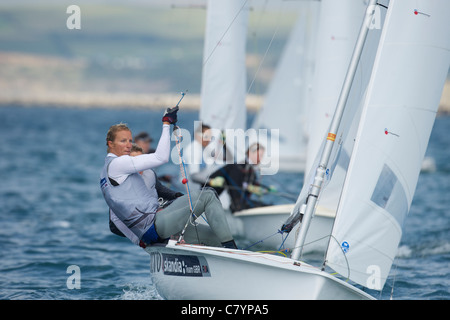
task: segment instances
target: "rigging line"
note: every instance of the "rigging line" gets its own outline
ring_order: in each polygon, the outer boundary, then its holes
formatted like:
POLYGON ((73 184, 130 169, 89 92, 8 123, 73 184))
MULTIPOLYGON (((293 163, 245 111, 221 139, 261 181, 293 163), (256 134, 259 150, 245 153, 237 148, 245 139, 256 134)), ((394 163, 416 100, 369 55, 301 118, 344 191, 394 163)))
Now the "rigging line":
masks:
MULTIPOLYGON (((340 248, 345 259, 346 264, 347 268, 347 272, 348 272, 346 281, 350 280, 350 268, 349 263, 347 259, 347 257, 338 240, 332 234, 328 236, 330 236, 330 239, 333 239, 336 243, 339 248, 340 248)), ((324 269, 327 261, 325 260, 324 260, 322 268, 322 270, 324 269)), ((328 246, 327 251, 329 247, 330 246, 328 246)))
MULTIPOLYGON (((199 197, 197 199, 192 208, 192 202, 190 201, 192 215, 194 215, 193 211, 194 212, 200 198, 202 194, 206 188, 210 177, 214 172, 213 171, 209 171, 204 183, 200 189, 199 197)), ((187 178, 187 174, 186 167, 184 163, 182 157, 180 149, 179 151, 180 159, 180 163, 183 162, 183 170, 181 171, 181 175, 184 181, 185 178, 186 185, 188 188, 189 181, 187 178)), ((223 154, 223 149, 220 153, 219 151, 217 156, 215 156, 214 163, 217 159, 217 158, 223 154)), ((201 214, 200 215, 207 224, 209 224, 205 216, 201 214)), ((180 167, 181 169, 181 164, 180 167)))
POLYGON ((279 251, 275 251, 271 250, 273 251, 256 251, 262 253, 267 253, 274 254, 272 253, 279 254, 280 254, 284 256, 284 257, 288 257, 287 256, 285 253, 285 252, 278 250, 279 251))
MULTIPOLYGON (((267 191, 266 192, 260 195, 256 194, 256 195, 260 196, 268 194, 279 197, 283 197, 294 201, 298 200, 296 196, 292 194, 274 191, 270 191, 268 187, 264 185, 260 184, 259 184, 255 186, 258 186, 265 189, 267 191)), ((234 182, 234 185, 232 186, 226 186, 230 189, 231 189, 244 192, 249 190, 242 187, 238 187, 234 182)), ((254 194, 256 193, 253 193, 249 191, 250 193, 254 194)))
MULTIPOLYGON (((281 233, 283 241, 282 239, 282 242, 278 250, 279 252, 283 246, 284 248, 284 244, 286 240, 289 235, 290 234, 286 234, 286 235, 283 240, 283 233, 279 230, 277 231, 280 233, 281 233)), ((287 250, 286 248, 285 250, 287 250)))
MULTIPOLYGON (((317 239, 311 241, 307 243, 303 243, 305 244, 299 246, 295 246, 291 248, 288 248, 292 250, 298 248, 305 247, 312 244, 316 242, 318 242, 331 236, 332 235, 327 235, 322 237, 321 237, 317 239)), ((284 242, 286 240, 285 238, 284 242)), ((286 237, 287 239, 287 236, 286 237)))
POLYGON ((247 247, 242 250, 247 250, 252 247, 259 243, 261 243, 270 238, 274 236, 279 233, 281 232, 279 230, 273 234, 270 235, 265 238, 261 239, 247 247))
MULTIPOLYGON (((247 90, 247 95, 253 86, 253 85, 265 59, 267 55, 278 32, 279 27, 279 23, 277 23, 277 26, 273 34, 268 46, 260 63, 247 90)), ((246 0, 224 33, 211 52, 202 64, 203 68, 209 60, 216 49, 231 27, 232 25, 246 5, 249 0, 246 0)), ((206 186, 210 176, 214 172, 209 172, 209 173, 201 189, 201 193, 203 192, 203 188, 206 186)), ((215 160, 223 154, 223 147, 222 151, 218 152, 218 154, 215 158, 215 160)), ((278 21, 280 20, 281 10, 278 13, 278 21)), ((195 210, 195 204, 194 207, 195 210)))
MULTIPOLYGON (((278 10, 277 24, 276 28, 268 45, 265 52, 263 57, 255 73, 249 86, 247 90, 247 94, 249 94, 249 93, 252 88, 258 74, 263 64, 275 38, 278 32, 280 24, 281 10, 282 12, 281 7, 283 7, 283 3, 280 3, 279 12, 278 10)), ((264 7, 265 8, 266 8, 267 2, 267 0, 264 7)))
MULTIPOLYGON (((192 198, 190 192, 189 182, 187 178, 187 174, 186 165, 184 162, 181 149, 180 143, 182 138, 183 138, 181 134, 181 130, 179 126, 176 126, 176 131, 180 132, 178 137, 174 132, 174 134, 177 148, 179 157, 180 165, 180 171, 182 179, 183 184, 185 184, 187 192, 188 198, 191 214, 188 220, 193 226, 196 226, 195 221, 198 218, 194 213, 196 206, 199 200, 199 197, 197 200, 194 205, 193 203, 192 205, 192 198), (195 217, 196 218, 192 221, 193 220, 191 219, 195 217)), ((208 223, 207 219, 202 215, 200 215, 204 220, 207 224, 208 223)), ((202 194, 203 190, 203 188, 200 192, 200 196, 202 194)), ((188 226, 186 225, 185 229, 188 226)), ((181 233, 184 234, 184 231, 181 233)))
POLYGON ((247 94, 249 94, 250 91, 262 66, 269 51, 269 50, 271 47, 275 37, 278 32, 278 30, 279 26, 277 24, 277 27, 273 34, 268 46, 267 47, 262 59, 261 60, 249 86, 247 90, 247 94))
MULTIPOLYGON (((206 188, 210 188, 207 185, 211 175, 215 172, 215 171, 207 170, 208 173, 205 179, 205 181, 201 187, 200 192, 200 197, 201 195, 205 189, 206 188)), ((218 148, 215 150, 214 163, 215 164, 217 164, 216 161, 220 157, 222 156, 223 158, 224 148, 218 148), (217 155, 216 153, 217 150, 217 155)), ((199 199, 198 198, 194 205, 194 211, 197 204, 199 199)), ((224 166, 221 166, 220 168, 216 170, 222 170, 224 166)), ((203 219, 207 222, 205 218, 203 216, 203 219)), ((202 160, 203 161, 204 161, 203 157, 202 160)), ((208 169, 203 169, 206 170, 208 169)))
POLYGON ((241 197, 240 200, 240 204, 247 202, 249 205, 253 206, 253 204, 251 200, 246 196, 245 191, 243 188, 239 187, 235 181, 229 175, 222 166, 219 170, 232 185, 233 186, 231 186, 227 184, 227 187, 230 189, 236 189, 241 192, 239 192, 241 197))
MULTIPOLYGON (((180 169, 183 179, 183 183, 185 184, 188 197, 189 205, 191 213, 193 214, 194 209, 192 205, 192 201, 188 182, 186 178, 186 169, 184 161, 182 157, 181 151, 180 142, 179 138, 182 138, 181 133, 177 136, 178 135, 174 133, 177 148, 180 162, 180 169)), ((180 133, 180 129, 178 126, 174 127, 174 132, 179 131, 180 133)))
MULTIPOLYGON (((393 274, 393 279, 391 291, 390 296, 390 300, 393 300, 394 289, 396 280, 398 265, 395 261, 397 261, 397 257, 395 257, 394 261, 393 265, 394 263, 395 268, 393 274)), ((380 291, 380 295, 381 297, 381 292, 383 291, 380 291)))
MULTIPOLYGON (((174 126, 174 134, 177 148, 180 162, 180 169, 184 184, 186 185, 188 200, 190 210, 190 214, 177 242, 181 242, 184 236, 186 230, 190 222, 194 226, 196 231, 197 239, 200 242, 198 231, 196 227, 195 220, 198 217, 194 213, 195 206, 193 208, 189 185, 186 176, 186 167, 182 156, 180 144, 181 138, 182 138, 181 133, 179 126, 174 126), (175 131, 180 132, 178 137, 175 131), (194 220, 191 219, 194 218, 194 220)), ((178 103, 181 101, 182 97, 178 103)))
POLYGON ((248 1, 249 0, 246 0, 231 22, 219 40, 216 44, 211 52, 205 60, 202 66, 204 67, 211 57, 221 42, 232 26, 239 15, 246 5, 248 1))
MULTIPOLYGON (((265 59, 267 55, 278 32, 279 27, 279 23, 278 23, 267 48, 263 57, 255 73, 250 85, 247 90, 247 94, 249 93, 253 85, 265 59)), ((202 67, 204 67, 211 57, 223 39, 230 29, 234 22, 245 7, 248 1, 246 0, 223 34, 211 52, 208 56, 204 61, 202 67)), ((200 196, 203 191, 204 187, 206 186, 210 176, 214 172, 210 172, 207 177, 201 189, 200 196)), ((216 158, 223 154, 223 149, 222 152, 218 152, 218 154, 216 158)), ((278 22, 281 15, 281 11, 280 10, 278 16, 278 22)), ((196 202, 193 209, 195 210, 196 202)))
POLYGON ((382 7, 386 9, 388 9, 388 6, 384 5, 380 3, 377 3, 377 5, 382 7))

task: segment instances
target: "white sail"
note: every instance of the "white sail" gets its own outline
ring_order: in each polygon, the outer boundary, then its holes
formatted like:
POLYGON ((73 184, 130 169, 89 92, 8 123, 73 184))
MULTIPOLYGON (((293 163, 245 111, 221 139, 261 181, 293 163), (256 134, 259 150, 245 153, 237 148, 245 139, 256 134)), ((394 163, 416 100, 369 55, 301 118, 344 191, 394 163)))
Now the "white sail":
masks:
MULTIPOLYGON (((341 88, 356 41, 359 29, 367 7, 363 2, 343 1, 341 8, 336 1, 324 1, 322 5, 321 18, 318 44, 321 52, 317 62, 317 71, 313 91, 313 103, 309 117, 311 135, 309 139, 307 168, 309 172, 306 181, 297 201, 295 213, 305 201, 314 178, 323 146, 320 142, 326 138, 330 124, 339 96, 336 86, 341 88), (342 24, 346 26, 333 28, 328 23, 329 18, 337 24, 342 24), (333 11, 343 18, 335 20, 333 11), (355 17, 359 12, 359 20, 355 17), (340 37, 337 43, 335 37, 340 37), (316 154, 313 158, 312 153, 316 154)), ((373 66, 381 34, 381 30, 387 10, 378 10, 374 17, 377 26, 368 33, 349 94, 348 100, 336 138, 338 143, 334 146, 327 172, 320 196, 320 207, 334 216, 336 212, 341 192, 354 144, 354 139, 361 114, 362 104, 373 66)))
POLYGON ((305 167, 306 155, 307 132, 306 109, 309 104, 311 86, 314 68, 315 38, 320 3, 306 2, 300 4, 299 15, 285 46, 274 76, 270 84, 264 99, 264 103, 256 116, 252 127, 258 129, 278 129, 279 134, 276 138, 279 142, 279 170, 303 172, 305 167))
POLYGON ((422 160, 425 153, 437 110, 444 82, 447 75, 450 61, 450 25, 448 21, 450 2, 446 0, 409 1, 401 0, 391 0, 389 6, 375 63, 363 107, 363 112, 358 130, 354 147, 326 259, 327 265, 346 277, 368 288, 382 290, 394 259, 402 233, 403 222, 409 211, 418 179, 422 160))
MULTIPOLYGON (((376 55, 386 14, 386 10, 382 7, 377 7, 361 55, 351 88, 345 110, 342 117, 340 128, 337 133, 337 143, 334 147, 325 182, 321 195, 320 206, 329 211, 336 213, 338 204, 354 145, 354 138, 357 130, 362 109, 362 103, 368 86, 376 55)), ((323 84, 317 87, 315 96, 318 100, 313 111, 316 115, 310 120, 316 128, 316 135, 310 138, 310 142, 314 142, 318 145, 308 144, 308 150, 316 151, 320 148, 318 137, 324 139, 327 135, 334 109, 337 103, 339 93, 333 91, 333 86, 338 84, 342 86, 344 75, 339 74, 344 71, 335 67, 329 83, 322 77, 323 84), (328 87, 330 91, 323 90, 328 87), (330 112, 331 116, 327 116, 330 112)), ((334 60, 334 64, 349 63, 348 52, 350 45, 353 49, 357 39, 353 39, 353 43, 340 44, 341 60, 334 60)), ((350 1, 346 7, 349 11, 356 10, 353 14, 357 15, 358 11, 360 17, 357 30, 361 25, 361 17, 365 15, 366 6, 356 5, 350 1)), ((352 37, 353 33, 347 33, 348 37, 352 37)), ((387 0, 378 2, 388 4, 387 0)), ((353 26, 357 23, 354 17, 353 26)), ((311 168, 316 170, 317 165, 311 168)), ((350 15, 347 20, 352 20, 350 15)), ((328 62, 329 67, 333 62, 328 62)), ((332 52, 331 48, 326 48, 332 52)))
MULTIPOLYGON (((312 152, 317 154, 320 147, 320 141, 324 139, 337 103, 340 89, 347 71, 350 60, 367 6, 364 1, 345 0, 343 1, 325 0, 320 3, 320 16, 317 37, 317 52, 315 62, 315 78, 313 88, 314 101, 308 105, 308 113, 309 139, 307 153, 309 159, 312 152), (312 144, 313 140, 317 145, 312 144)), ((381 33, 380 29, 386 12, 384 8, 375 15, 376 22, 367 38, 349 97, 350 107, 346 109, 342 122, 345 129, 339 132, 339 144, 334 152, 327 179, 333 176, 332 180, 326 182, 326 186, 322 192, 320 207, 316 210, 314 218, 308 231, 306 243, 302 248, 302 254, 312 250, 325 250, 337 207, 354 142, 354 137, 360 115, 360 102, 363 98, 369 79, 381 33), (349 133, 348 127, 352 128, 349 133)), ((275 206, 249 210, 235 214, 242 219, 247 237, 257 241, 268 233, 266 228, 260 228, 256 221, 275 221, 279 224, 282 219, 281 211, 287 208, 275 206), (272 207, 273 215, 267 214, 272 207)), ((290 213, 297 213, 307 197, 317 166, 318 159, 307 164, 307 174, 306 181, 295 206, 290 206, 290 213)), ((293 231, 292 236, 288 237, 285 243, 288 247, 295 247, 295 236, 293 231)), ((266 245, 272 240, 265 240, 266 245)))
POLYGON ((246 128, 246 108, 245 104, 246 90, 246 67, 245 63, 248 17, 248 8, 245 0, 236 0, 218 1, 208 0, 202 75, 200 119, 203 123, 220 130, 242 128, 246 128))
POLYGON ((308 127, 309 137, 307 147, 307 153, 306 170, 308 171, 312 167, 321 144, 330 124, 348 67, 353 51, 361 24, 361 19, 366 9, 366 5, 364 0, 343 0, 339 1, 333 0, 322 0, 321 4, 319 24, 317 35, 317 42, 315 72, 312 87, 312 92, 311 105, 308 109, 308 127))

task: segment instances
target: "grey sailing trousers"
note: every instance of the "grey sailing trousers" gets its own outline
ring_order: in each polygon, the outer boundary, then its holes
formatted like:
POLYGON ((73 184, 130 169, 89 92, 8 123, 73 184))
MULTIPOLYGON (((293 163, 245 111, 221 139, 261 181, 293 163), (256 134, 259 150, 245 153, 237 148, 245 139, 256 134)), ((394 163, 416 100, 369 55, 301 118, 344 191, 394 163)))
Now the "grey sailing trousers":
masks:
MULTIPOLYGON (((225 212, 220 201, 217 197, 215 191, 207 189, 191 191, 191 199, 195 216, 199 217, 204 211, 209 227, 203 224, 199 224, 195 228, 190 222, 185 234, 186 241, 198 238, 199 242, 210 245, 219 245, 221 243, 233 240, 231 232, 226 219, 225 212)), ((176 199, 167 207, 158 212, 155 219, 155 229, 159 236, 164 239, 181 232, 182 231, 191 215, 188 197, 189 196, 185 195, 176 199)))

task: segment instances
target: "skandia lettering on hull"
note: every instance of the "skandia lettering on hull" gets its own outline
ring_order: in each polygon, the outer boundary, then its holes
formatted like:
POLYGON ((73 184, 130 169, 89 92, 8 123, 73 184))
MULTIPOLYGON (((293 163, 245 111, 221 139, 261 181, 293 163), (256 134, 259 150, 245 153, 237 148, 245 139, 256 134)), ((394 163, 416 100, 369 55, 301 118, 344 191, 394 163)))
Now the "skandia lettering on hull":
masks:
POLYGON ((151 269, 153 273, 162 271, 164 275, 176 276, 199 277, 207 277, 211 276, 210 270, 207 262, 205 258, 201 256, 182 255, 164 254, 159 254, 157 253, 152 255, 153 259, 152 260, 151 269), (162 263, 160 264, 160 262, 162 258, 162 263), (160 270, 159 265, 161 265, 161 269, 160 270))
POLYGON ((174 261, 166 260, 164 262, 164 272, 183 273, 183 267, 181 262, 180 262, 176 257, 174 261))

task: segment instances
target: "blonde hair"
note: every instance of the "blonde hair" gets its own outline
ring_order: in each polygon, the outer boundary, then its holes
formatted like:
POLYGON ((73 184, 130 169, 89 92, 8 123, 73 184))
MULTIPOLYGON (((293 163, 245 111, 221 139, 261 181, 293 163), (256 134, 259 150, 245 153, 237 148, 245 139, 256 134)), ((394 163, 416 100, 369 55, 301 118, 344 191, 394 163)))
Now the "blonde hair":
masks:
POLYGON ((118 124, 112 125, 109 129, 107 133, 106 139, 107 151, 109 154, 110 150, 108 143, 110 141, 114 141, 116 137, 117 132, 122 131, 131 131, 127 125, 128 124, 120 123, 118 124))

